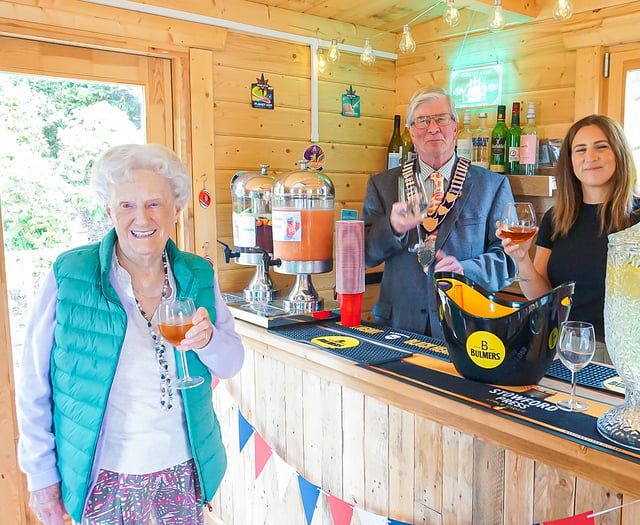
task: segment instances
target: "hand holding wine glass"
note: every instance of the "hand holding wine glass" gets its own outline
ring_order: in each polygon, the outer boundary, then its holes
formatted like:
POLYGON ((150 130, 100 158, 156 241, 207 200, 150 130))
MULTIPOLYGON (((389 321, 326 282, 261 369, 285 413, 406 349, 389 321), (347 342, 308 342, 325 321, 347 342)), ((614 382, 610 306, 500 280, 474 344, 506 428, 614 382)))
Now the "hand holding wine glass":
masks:
POLYGON ((558 355, 561 361, 571 372, 571 392, 569 400, 562 400, 556 403, 559 408, 566 411, 575 412, 581 412, 588 409, 588 405, 575 399, 576 379, 577 372, 583 368, 592 360, 595 349, 595 333, 593 325, 587 322, 575 321, 565 321, 561 326, 560 333, 557 345, 558 355))
MULTIPOLYGON (((531 239, 536 234, 536 217, 533 205, 529 202, 509 202, 504 205, 501 221, 501 225, 502 237, 508 238, 517 246, 531 239)), ((520 276, 518 259, 513 257, 516 267, 516 272, 514 278, 514 282, 528 280, 520 276)))
MULTIPOLYGON (((193 326, 192 317, 195 312, 195 306, 191 298, 185 297, 166 300, 161 303, 158 308, 159 329, 164 339, 176 348, 184 338, 187 331, 193 326)), ((186 357, 186 352, 180 352, 183 373, 183 377, 174 383, 175 388, 180 389, 185 389, 194 387, 204 383, 204 378, 197 376, 190 376, 186 357)))

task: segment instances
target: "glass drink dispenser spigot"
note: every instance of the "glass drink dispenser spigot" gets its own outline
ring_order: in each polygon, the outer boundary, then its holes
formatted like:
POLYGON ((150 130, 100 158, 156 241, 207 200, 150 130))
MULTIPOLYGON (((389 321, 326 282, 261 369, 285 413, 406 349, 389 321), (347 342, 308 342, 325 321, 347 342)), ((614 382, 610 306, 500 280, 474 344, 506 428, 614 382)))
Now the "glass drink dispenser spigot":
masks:
POLYGON ((265 164, 260 164, 260 172, 239 172, 234 175, 231 181, 233 239, 236 251, 232 254, 238 264, 256 266, 256 272, 250 283, 244 290, 245 299, 251 303, 263 303, 272 301, 274 297, 273 284, 269 275, 269 267, 272 263, 273 248, 272 227, 272 188, 275 176, 267 171, 269 166, 265 164))
POLYGON ((307 313, 322 309, 323 301, 318 295, 311 282, 310 274, 330 272, 333 268, 334 201, 335 193, 332 181, 326 176, 317 171, 308 169, 306 160, 300 160, 299 169, 279 176, 274 182, 272 208, 274 257, 280 260, 280 264, 274 270, 279 273, 297 275, 297 279, 287 298, 283 300, 284 310, 295 313, 307 313))

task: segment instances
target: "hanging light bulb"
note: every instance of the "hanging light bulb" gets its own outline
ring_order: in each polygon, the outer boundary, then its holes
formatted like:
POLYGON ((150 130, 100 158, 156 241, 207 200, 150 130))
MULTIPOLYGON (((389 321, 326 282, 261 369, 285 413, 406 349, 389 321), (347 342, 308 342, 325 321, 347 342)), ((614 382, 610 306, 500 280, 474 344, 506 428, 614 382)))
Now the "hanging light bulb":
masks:
POLYGON ((447 6, 445 12, 443 16, 443 21, 451 27, 457 26, 459 22, 459 12, 455 5, 454 0, 447 0, 447 6))
POLYGON ((375 62, 376 58, 372 48, 370 39, 365 39, 364 48, 360 56, 360 60, 362 64, 367 65, 371 65, 375 62))
POLYGON ((558 0, 554 6, 553 11, 553 19, 562 21, 567 20, 572 16, 573 12, 573 8, 572 3, 568 0, 558 0))
POLYGON ((411 34, 410 30, 409 25, 404 25, 403 30, 402 36, 399 45, 399 49, 402 54, 410 54, 415 52, 416 48, 416 43, 411 34))
POLYGON ((506 23, 503 12, 502 7, 502 0, 494 0, 494 8, 489 18, 489 31, 495 32, 503 29, 506 23))
POLYGON ((326 57, 323 49, 318 49, 316 56, 316 64, 318 72, 323 73, 327 71, 328 67, 328 65, 326 57))
POLYGON ((340 57, 340 52, 338 46, 338 41, 337 39, 333 39, 332 38, 330 47, 328 52, 327 57, 329 61, 334 62, 338 61, 340 57))

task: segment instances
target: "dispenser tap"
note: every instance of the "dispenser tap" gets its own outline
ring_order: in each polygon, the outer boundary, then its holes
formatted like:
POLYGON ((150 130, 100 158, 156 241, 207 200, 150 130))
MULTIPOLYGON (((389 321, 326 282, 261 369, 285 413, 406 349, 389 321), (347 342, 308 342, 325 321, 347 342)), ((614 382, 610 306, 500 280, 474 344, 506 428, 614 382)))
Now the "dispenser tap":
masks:
POLYGON ((223 251, 224 255, 225 263, 230 263, 231 258, 237 258, 241 255, 239 251, 233 251, 229 245, 219 240, 216 241, 223 246, 223 251))

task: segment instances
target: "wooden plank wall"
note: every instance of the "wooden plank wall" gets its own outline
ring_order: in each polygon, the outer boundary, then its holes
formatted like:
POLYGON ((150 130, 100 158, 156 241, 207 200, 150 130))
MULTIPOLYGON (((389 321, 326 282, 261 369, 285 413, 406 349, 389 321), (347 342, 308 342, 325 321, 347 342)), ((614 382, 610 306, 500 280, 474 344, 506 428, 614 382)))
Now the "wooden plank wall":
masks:
MULTIPOLYGON (((297 163, 310 143, 310 110, 311 106, 310 51, 308 46, 230 32, 224 49, 213 53, 213 97, 215 129, 215 186, 216 218, 218 239, 232 246, 230 181, 234 173, 241 171, 259 171, 260 164, 268 164, 276 176, 297 169, 297 163), (249 87, 262 73, 274 89, 275 110, 251 108, 249 87)), ((386 167, 386 145, 391 134, 393 113, 395 106, 395 67, 392 61, 378 59, 372 67, 362 67, 357 55, 342 53, 341 59, 324 74, 319 74, 319 144, 326 153, 324 172, 334 183, 336 219, 343 208, 361 211, 368 177, 386 167), (351 85, 361 97, 361 118, 354 118, 341 116, 342 96, 351 85)), ((218 274, 223 291, 240 291, 247 285, 256 267, 224 263, 221 248, 217 245, 218 274)), ((320 295, 334 300, 335 273, 312 275, 313 282, 320 295)), ((272 270, 271 275, 281 295, 286 295, 296 276, 279 274, 272 270)), ((370 293, 364 309, 369 309, 377 294, 377 289, 370 293)))
MULTIPOLYGON (((281 500, 278 490, 274 457, 270 459, 256 480, 254 438, 250 438, 243 451, 239 451, 238 410, 277 455, 306 480, 354 506, 369 512, 415 525, 529 525, 545 520, 558 519, 589 510, 611 508, 623 502, 623 495, 565 472, 388 404, 332 380, 330 373, 324 377, 296 366, 263 341, 245 337, 247 353, 243 369, 237 377, 221 383, 214 392, 214 403, 223 428, 229 466, 221 488, 214 499, 213 522, 226 525, 307 523, 296 476, 292 476, 281 500)), ((631 506, 597 517, 596 525, 630 525, 638 523, 639 511, 631 506)), ((320 494, 312 523, 316 525, 334 525, 325 494, 320 494)), ((349 524, 362 525, 355 512, 349 524)))

